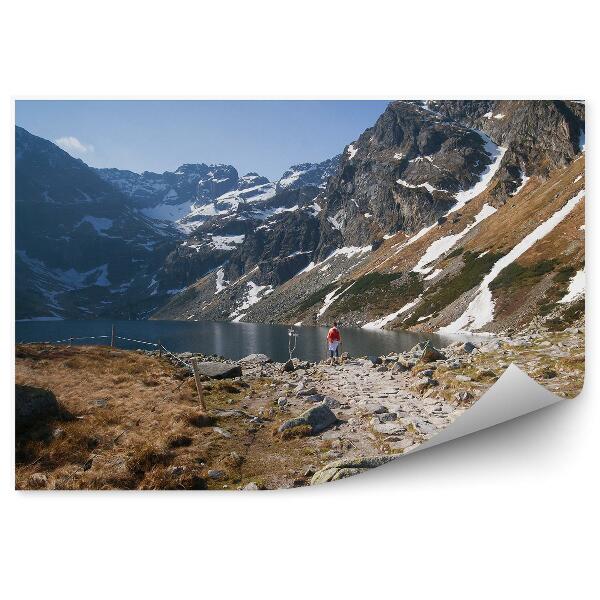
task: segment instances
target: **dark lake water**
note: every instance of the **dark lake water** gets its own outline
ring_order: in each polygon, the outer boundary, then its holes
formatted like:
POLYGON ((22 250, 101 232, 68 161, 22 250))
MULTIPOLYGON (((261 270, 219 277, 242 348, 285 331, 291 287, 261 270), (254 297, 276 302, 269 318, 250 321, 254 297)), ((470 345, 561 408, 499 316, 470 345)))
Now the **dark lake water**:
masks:
MULTIPOLYGON (((251 353, 264 353, 280 363, 288 358, 288 327, 283 325, 256 324, 252 323, 161 321, 20 321, 15 323, 15 342, 48 342, 88 336, 107 336, 101 338, 75 341, 79 344, 110 344, 111 324, 115 324, 117 336, 143 341, 158 342, 173 352, 182 352, 186 351, 220 355, 233 359, 239 359, 251 353)), ((439 347, 461 338, 409 332, 385 331, 374 331, 341 327, 342 341, 342 351, 347 351, 353 356, 370 355, 379 355, 407 350, 419 342, 430 339, 435 346, 439 347)), ((328 328, 303 326, 294 328, 298 335, 294 356, 307 360, 314 361, 324 358, 326 354, 325 338, 328 328)), ((141 343, 117 339, 116 346, 128 349, 140 348, 153 349, 141 343)))

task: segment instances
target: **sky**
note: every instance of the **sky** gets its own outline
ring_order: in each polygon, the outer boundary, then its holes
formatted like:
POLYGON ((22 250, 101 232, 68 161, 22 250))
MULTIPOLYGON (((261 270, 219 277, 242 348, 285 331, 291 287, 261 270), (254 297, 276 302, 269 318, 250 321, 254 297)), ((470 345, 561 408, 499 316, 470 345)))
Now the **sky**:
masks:
POLYGON ((237 101, 105 100, 18 100, 16 104, 16 123, 36 135, 52 141, 74 156, 95 167, 113 167, 135 171, 173 171, 183 163, 222 163, 235 165, 241 175, 253 170, 275 181, 291 165, 303 162, 318 162, 338 154, 367 128, 373 125, 389 101, 314 101, 237 101))

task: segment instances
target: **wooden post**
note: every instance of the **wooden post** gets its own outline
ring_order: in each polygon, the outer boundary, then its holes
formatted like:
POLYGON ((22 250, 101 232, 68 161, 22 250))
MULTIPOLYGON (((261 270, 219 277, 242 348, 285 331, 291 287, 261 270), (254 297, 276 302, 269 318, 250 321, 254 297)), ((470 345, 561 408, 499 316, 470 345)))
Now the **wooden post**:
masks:
POLYGON ((161 339, 158 340, 159 358, 162 357, 162 348, 161 339))
POLYGON ((73 346, 72 345, 73 338, 71 336, 69 339, 69 347, 73 346))
POLYGON ((200 379, 200 375, 197 364, 197 359, 193 359, 191 361, 194 374, 197 391, 201 408, 203 412, 206 412, 206 407, 204 403, 203 394, 203 390, 202 383, 200 379))
POLYGON ((114 347, 115 343, 115 326, 113 323, 111 330, 111 347, 114 347))

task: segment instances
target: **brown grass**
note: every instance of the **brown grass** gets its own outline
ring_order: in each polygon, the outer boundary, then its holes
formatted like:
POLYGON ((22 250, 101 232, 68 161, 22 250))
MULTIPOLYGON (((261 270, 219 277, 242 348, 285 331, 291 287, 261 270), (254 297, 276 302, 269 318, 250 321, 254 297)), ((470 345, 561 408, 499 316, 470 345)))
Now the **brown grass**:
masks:
POLYGON ((20 489, 219 489, 240 487, 251 481, 259 482, 262 488, 290 486, 308 464, 319 464, 319 438, 285 439, 272 437, 272 421, 251 422, 251 415, 271 415, 273 403, 271 379, 259 378, 242 381, 212 381, 204 386, 207 413, 201 411, 193 378, 166 360, 136 352, 99 347, 62 347, 39 345, 23 345, 16 348, 16 383, 49 389, 55 394, 62 410, 61 415, 53 420, 37 424, 18 434, 16 440, 16 487, 20 489), (226 476, 219 481, 207 477, 208 469, 224 470, 226 476), (220 411, 232 409, 231 399, 241 409, 222 418, 220 411))

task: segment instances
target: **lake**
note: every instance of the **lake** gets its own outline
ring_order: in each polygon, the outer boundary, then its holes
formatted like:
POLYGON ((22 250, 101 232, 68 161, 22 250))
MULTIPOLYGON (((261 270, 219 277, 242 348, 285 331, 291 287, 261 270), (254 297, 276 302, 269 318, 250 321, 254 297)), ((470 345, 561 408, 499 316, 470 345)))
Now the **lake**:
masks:
MULTIPOLYGON (((92 336, 107 336, 102 338, 78 340, 77 344, 110 344, 111 327, 114 322, 117 336, 139 341, 116 340, 116 346, 128 349, 153 349, 140 341, 159 342, 171 352, 182 352, 186 351, 219 355, 233 359, 239 359, 251 353, 264 353, 276 361, 282 362, 288 359, 288 326, 266 324, 201 321, 81 321, 66 320, 62 321, 16 321, 15 326, 15 342, 54 342, 65 339, 92 336)), ((341 327, 343 350, 355 356, 368 355, 380 355, 407 350, 419 342, 429 339, 437 347, 447 345, 455 340, 464 338, 400 331, 376 331, 341 327)), ((298 334, 294 356, 311 361, 322 360, 326 354, 326 327, 301 326, 294 329, 298 334)))

